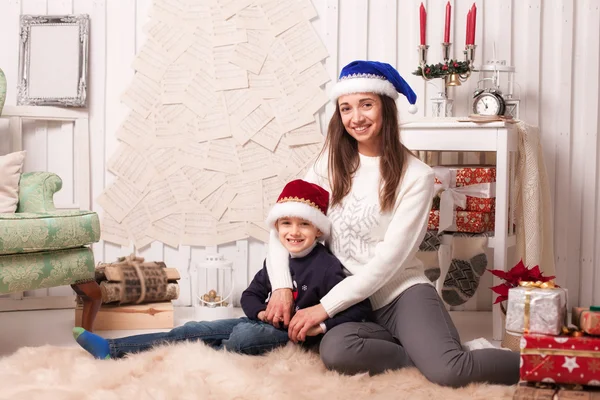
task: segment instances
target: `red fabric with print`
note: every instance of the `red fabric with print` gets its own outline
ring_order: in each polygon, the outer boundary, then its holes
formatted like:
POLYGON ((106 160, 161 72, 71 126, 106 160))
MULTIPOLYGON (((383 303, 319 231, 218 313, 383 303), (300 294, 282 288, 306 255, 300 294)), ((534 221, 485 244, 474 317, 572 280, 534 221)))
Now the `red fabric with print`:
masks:
POLYGON ((521 359, 520 376, 522 380, 537 382, 550 382, 568 384, 577 384, 595 386, 600 386, 600 338, 589 336, 578 337, 525 334, 521 340, 521 359))

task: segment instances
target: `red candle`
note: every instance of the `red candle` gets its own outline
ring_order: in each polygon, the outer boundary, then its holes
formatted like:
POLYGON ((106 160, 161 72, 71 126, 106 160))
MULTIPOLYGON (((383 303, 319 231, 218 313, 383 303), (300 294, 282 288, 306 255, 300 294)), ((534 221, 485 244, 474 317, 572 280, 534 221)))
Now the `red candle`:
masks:
POLYGON ((445 44, 450 42, 450 28, 451 10, 451 6, 449 1, 448 0, 446 7, 445 21, 444 40, 445 44))
POLYGON ((466 28, 465 45, 468 45, 470 40, 470 32, 471 22, 470 24, 471 18, 471 10, 469 10, 467 15, 466 24, 466 28))
POLYGON ((425 45, 426 43, 426 21, 427 15, 423 3, 421 3, 420 8, 420 39, 421 45, 425 45))
POLYGON ((472 14, 471 16, 472 20, 471 37, 471 44, 474 44, 476 27, 476 16, 477 10, 476 5, 474 2, 471 10, 472 14))

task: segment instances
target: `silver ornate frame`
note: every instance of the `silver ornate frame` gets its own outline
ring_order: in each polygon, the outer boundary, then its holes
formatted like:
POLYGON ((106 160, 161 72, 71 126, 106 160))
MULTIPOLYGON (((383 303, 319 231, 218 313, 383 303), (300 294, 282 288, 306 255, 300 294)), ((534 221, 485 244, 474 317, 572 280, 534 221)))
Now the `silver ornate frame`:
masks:
POLYGON ((76 107, 85 107, 87 94, 88 49, 89 35, 89 16, 86 14, 78 15, 63 15, 59 16, 45 15, 22 15, 20 19, 20 35, 19 68, 17 102, 18 105, 52 105, 76 107), (30 45, 29 40, 32 26, 37 26, 39 25, 78 25, 79 29, 79 45, 78 88, 76 97, 29 97, 30 45))

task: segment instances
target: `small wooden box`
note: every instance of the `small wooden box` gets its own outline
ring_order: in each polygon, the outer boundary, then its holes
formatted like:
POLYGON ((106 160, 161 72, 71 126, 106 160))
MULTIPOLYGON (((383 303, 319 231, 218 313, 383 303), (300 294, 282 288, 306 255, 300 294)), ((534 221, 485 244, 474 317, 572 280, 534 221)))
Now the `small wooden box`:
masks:
MULTIPOLYGON (((172 329, 174 325, 173 307, 172 302, 167 302, 151 303, 136 305, 125 305, 121 306, 111 305, 102 305, 96 317, 94 324, 94 330, 121 330, 154 329, 172 329)), ((82 314, 82 308, 81 304, 77 304, 75 310, 75 326, 81 326, 82 314)))

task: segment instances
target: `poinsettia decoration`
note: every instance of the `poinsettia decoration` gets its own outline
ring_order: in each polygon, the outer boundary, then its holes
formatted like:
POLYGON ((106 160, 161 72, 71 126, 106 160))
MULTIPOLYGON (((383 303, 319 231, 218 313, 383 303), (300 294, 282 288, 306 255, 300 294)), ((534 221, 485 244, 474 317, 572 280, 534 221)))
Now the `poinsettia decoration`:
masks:
POLYGON ((504 271, 496 269, 492 270, 488 270, 493 274, 506 282, 491 288, 494 292, 498 294, 494 304, 499 303, 508 299, 509 288, 518 287, 521 281, 530 282, 547 282, 553 280, 555 276, 544 277, 538 265, 530 269, 525 266, 522 260, 520 262, 508 271, 504 271))

